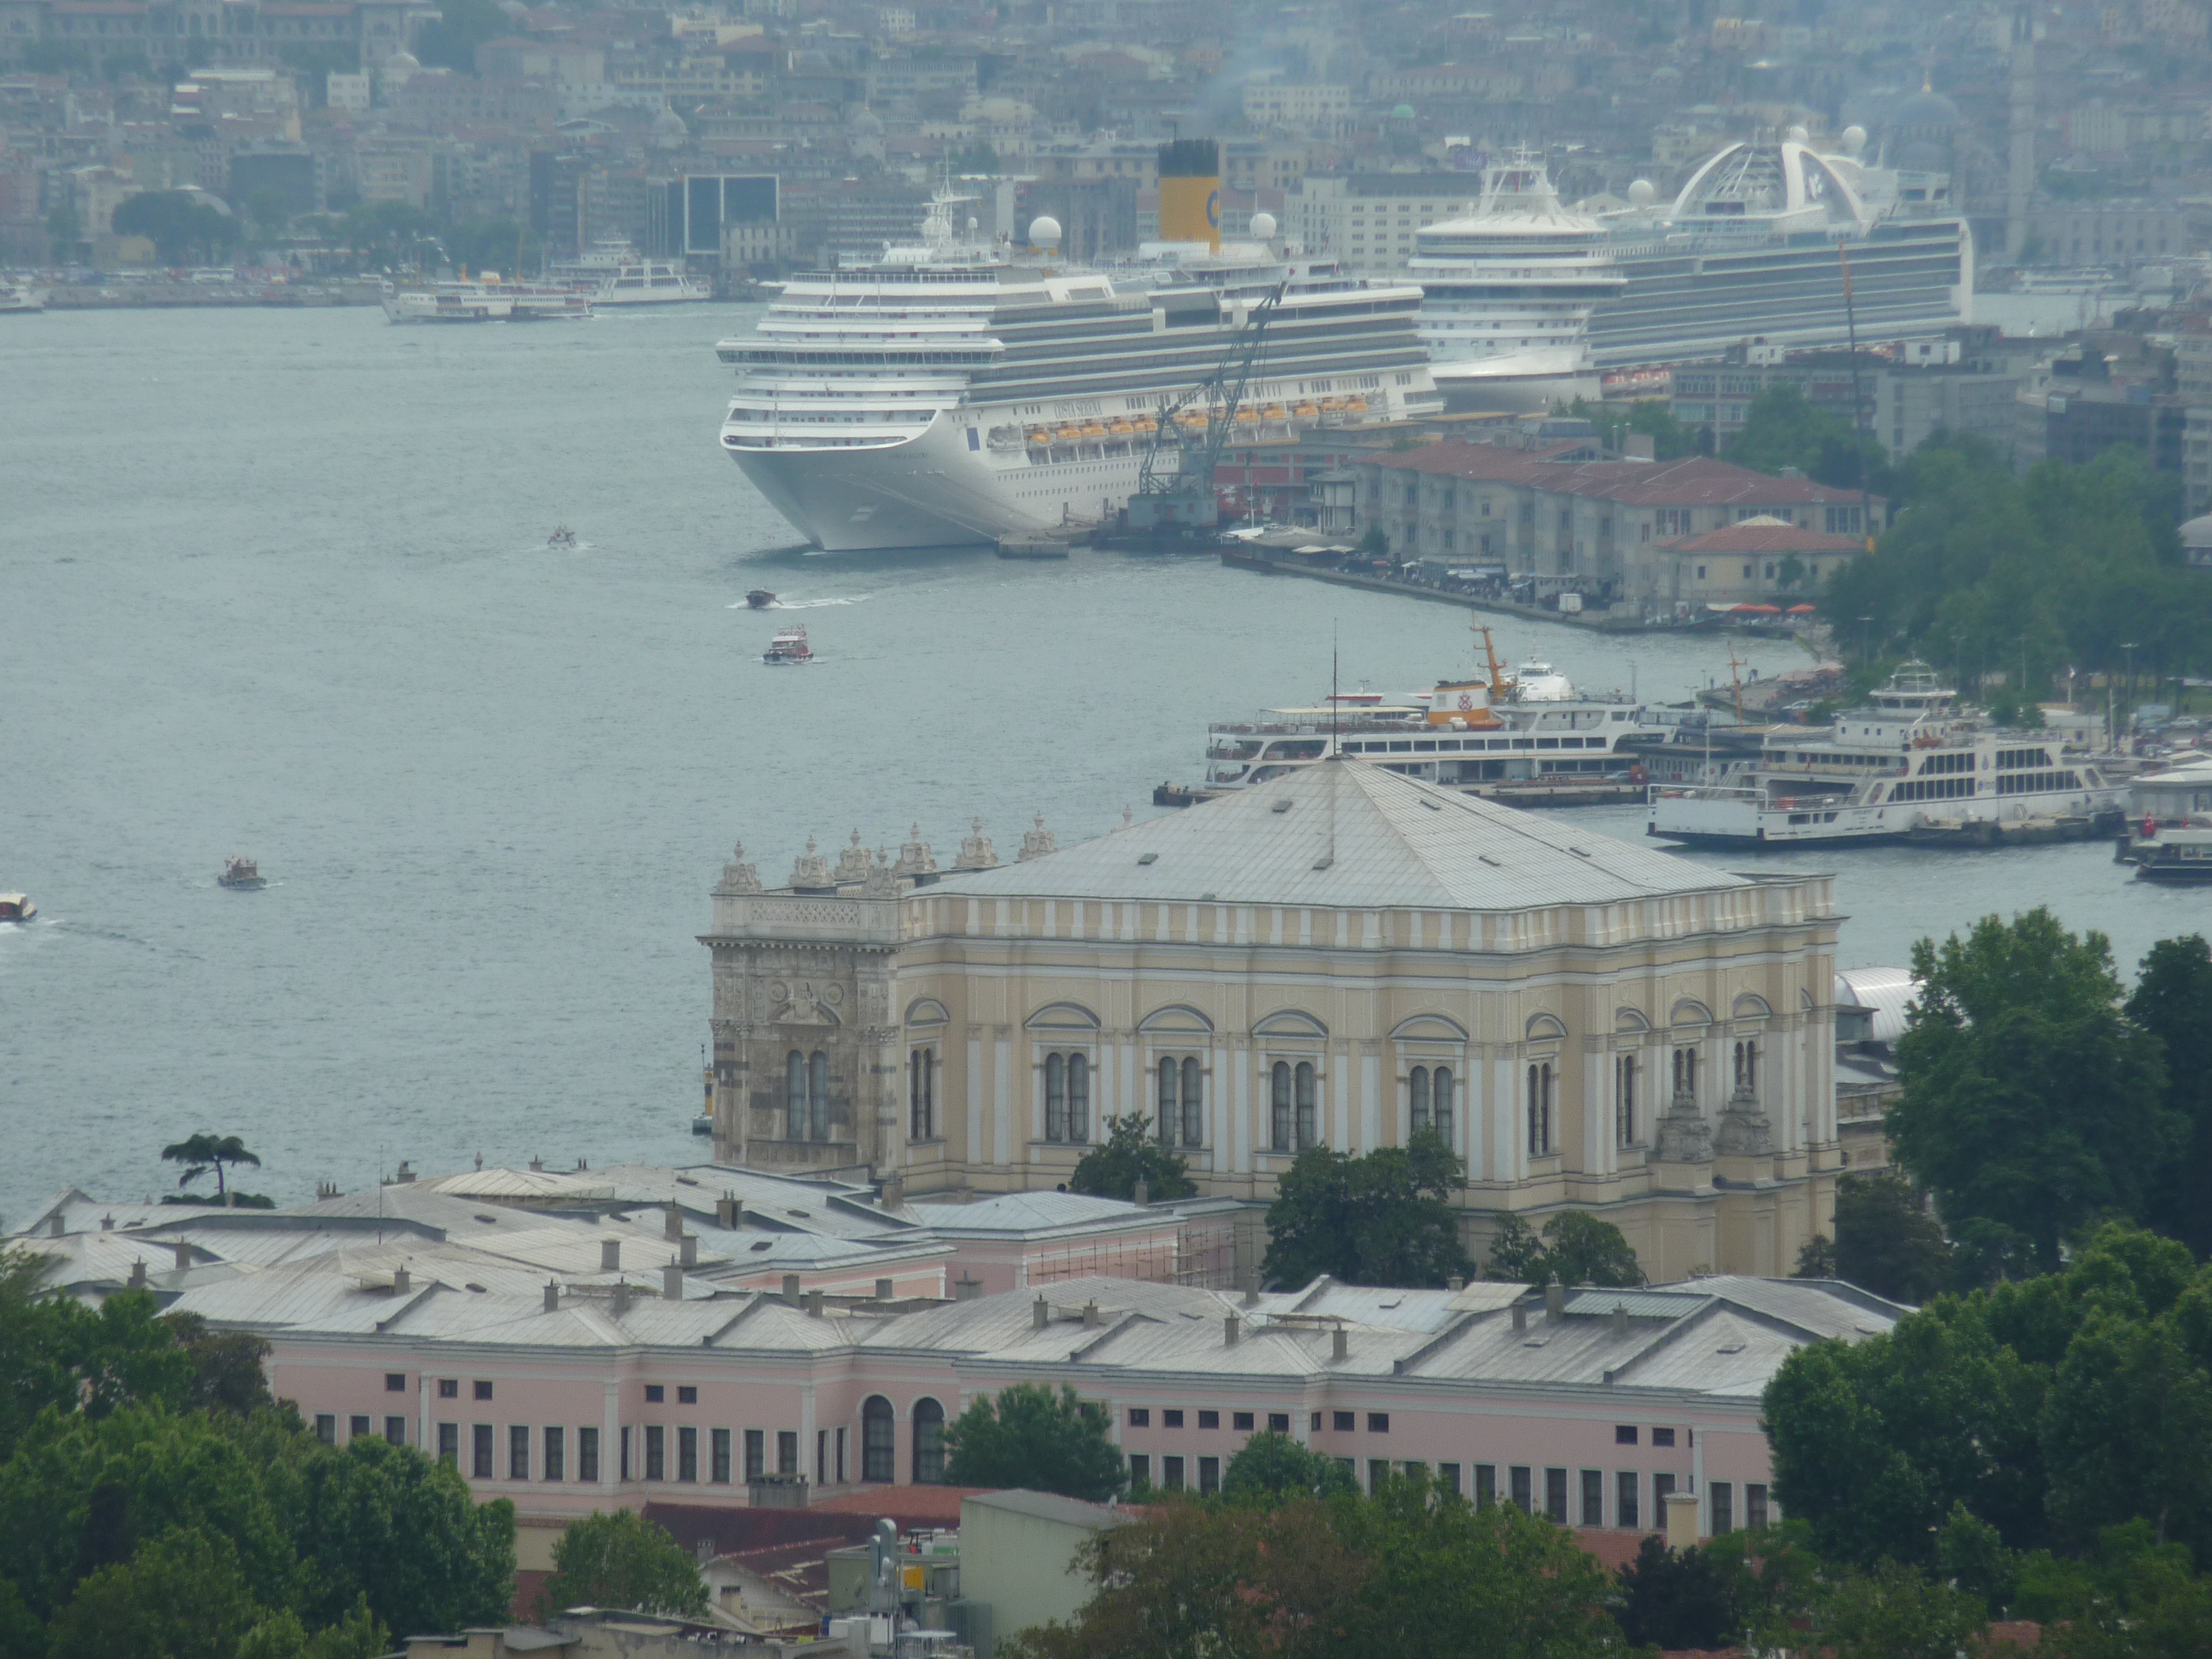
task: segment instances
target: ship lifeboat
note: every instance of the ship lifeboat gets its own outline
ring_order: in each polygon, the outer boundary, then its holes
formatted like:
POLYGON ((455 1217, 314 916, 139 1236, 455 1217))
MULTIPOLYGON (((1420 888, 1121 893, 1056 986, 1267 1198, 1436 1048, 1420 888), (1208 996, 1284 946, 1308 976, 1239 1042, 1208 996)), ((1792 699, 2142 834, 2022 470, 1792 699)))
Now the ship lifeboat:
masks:
POLYGON ((1182 411, 1176 418, 1178 424, 1186 428, 1200 428, 1207 424, 1208 417, 1206 414, 1194 409, 1182 411))
POLYGON ((1346 407, 1346 399, 1340 396, 1330 395, 1322 398, 1320 402, 1320 409, 1326 413, 1334 413, 1340 412, 1346 407))
POLYGON ((1103 441, 1109 434, 1109 428, 1103 422, 1093 421, 1084 423, 1080 428, 1080 437, 1086 441, 1103 441))
POLYGON ((1139 434, 1149 435, 1156 433, 1158 429, 1158 422, 1150 416, 1139 416, 1133 422, 1135 431, 1139 434))
POLYGON ((1352 414, 1364 414, 1369 411, 1369 403, 1362 397, 1356 396, 1348 399, 1344 406, 1346 412, 1352 414))
POLYGON ((1261 411, 1261 418, 1269 422, 1282 422, 1289 417, 1284 406, 1279 404, 1267 404, 1261 411))
POLYGON ((1079 424, 1073 422, 1062 422, 1055 428, 1055 436, 1059 441, 1071 443, 1078 441, 1082 434, 1082 428, 1079 424))
POLYGON ((1297 418, 1303 420, 1312 420, 1317 418, 1321 412, 1319 406, 1310 401, 1301 401, 1294 406, 1293 412, 1297 418))
POLYGON ((1125 417, 1115 416, 1108 424, 1109 433, 1116 437, 1126 437, 1131 434, 1135 429, 1131 422, 1125 417))
POLYGON ((1256 425, 1261 421, 1261 412, 1249 405, 1240 405, 1237 412, 1236 420, 1239 425, 1256 425))
POLYGON ((1052 434, 1048 428, 1040 427, 1029 429, 1027 435, 1027 442, 1032 447, 1042 447, 1049 445, 1052 440, 1052 434))

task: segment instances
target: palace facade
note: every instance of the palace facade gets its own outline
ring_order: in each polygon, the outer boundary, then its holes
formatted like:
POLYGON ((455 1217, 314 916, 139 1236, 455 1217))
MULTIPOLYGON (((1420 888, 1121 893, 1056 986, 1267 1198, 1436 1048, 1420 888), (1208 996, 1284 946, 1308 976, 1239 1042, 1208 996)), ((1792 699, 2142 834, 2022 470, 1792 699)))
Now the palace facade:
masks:
POLYGON ((1784 1275, 1806 1239, 1831 1227, 1836 1170, 1832 888, 1826 876, 1735 874, 1431 787, 1358 760, 1339 759, 1063 850, 1039 824, 1006 865, 977 830, 946 872, 916 836, 894 862, 852 845, 834 867, 810 845, 786 885, 769 890, 739 851, 713 893, 714 1134, 720 1162, 899 1182, 914 1196, 1059 1188, 1115 1116, 1136 1115, 1187 1160, 1203 1193, 1264 1206, 1301 1149, 1323 1145, 1358 1155, 1433 1129, 1466 1164, 1462 1228, 1478 1254, 1507 1213, 1537 1225, 1565 1209, 1592 1210, 1620 1227, 1655 1283, 1702 1272, 1784 1275))

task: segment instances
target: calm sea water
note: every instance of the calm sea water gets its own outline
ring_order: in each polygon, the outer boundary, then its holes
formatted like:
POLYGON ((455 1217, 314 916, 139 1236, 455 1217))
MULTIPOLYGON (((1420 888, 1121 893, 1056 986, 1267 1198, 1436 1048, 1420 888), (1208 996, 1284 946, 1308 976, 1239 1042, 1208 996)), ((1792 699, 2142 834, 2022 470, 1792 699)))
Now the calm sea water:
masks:
MULTIPOLYGON (((971 554, 806 558, 715 444, 728 374, 710 348, 753 313, 705 307, 539 328, 396 329, 373 311, 56 313, 0 320, 0 884, 35 896, 40 922, 0 934, 0 1218, 66 1182, 121 1198, 162 1189, 159 1147, 199 1128, 240 1133, 265 1162, 252 1185, 291 1200, 323 1178, 358 1188, 403 1158, 434 1170, 470 1159, 687 1158, 708 1005, 708 892, 736 838, 773 883, 810 836, 894 848, 916 820, 947 864, 974 817, 1009 858, 1036 811, 1065 840, 1106 830, 1162 780, 1198 776, 1205 722, 1325 691, 1333 642, 1346 683, 1407 690, 1468 663, 1467 618, 1449 607, 1224 571, 1211 562, 1091 555, 1033 566, 971 554), (758 655, 779 619, 742 607, 757 585, 801 605, 819 660, 804 671, 766 669, 758 655), (213 879, 228 854, 258 857, 270 889, 234 894, 213 879), (574 550, 546 547, 555 523, 577 531, 574 550)), ((1913 938, 2037 901, 2112 934, 2129 963, 2159 934, 2205 927, 2212 895, 2146 891, 2096 846, 1946 856, 1881 851, 1766 860, 1839 870, 1844 963, 1902 961, 1913 938)), ((1509 623, 1500 650, 1551 660, 1586 686, 1677 697, 1727 672, 1707 644, 1662 637, 1624 647, 1569 629, 1509 623)), ((1754 665, 1770 674, 1802 660, 1790 645, 1756 646, 1754 665)), ((1577 823, 1637 835, 1639 814, 1578 813, 1577 823)))

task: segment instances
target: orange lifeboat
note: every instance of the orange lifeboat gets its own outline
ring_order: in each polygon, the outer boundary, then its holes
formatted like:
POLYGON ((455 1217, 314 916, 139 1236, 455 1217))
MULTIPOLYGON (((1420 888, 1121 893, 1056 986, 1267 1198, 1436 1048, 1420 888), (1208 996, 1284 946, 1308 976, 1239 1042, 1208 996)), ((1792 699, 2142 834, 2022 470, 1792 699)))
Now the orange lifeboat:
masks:
POLYGON ((1081 426, 1073 422, 1062 422, 1055 428, 1055 437, 1059 441, 1073 443, 1079 441, 1082 434, 1081 426))
POLYGON ((1080 437, 1086 441, 1103 441, 1109 434, 1108 428, 1102 422, 1094 420, 1084 423, 1080 428, 1080 437))
POLYGON ((1039 427, 1028 429, 1026 439, 1029 445, 1037 447, 1047 446, 1052 441, 1052 433, 1048 428, 1039 427))

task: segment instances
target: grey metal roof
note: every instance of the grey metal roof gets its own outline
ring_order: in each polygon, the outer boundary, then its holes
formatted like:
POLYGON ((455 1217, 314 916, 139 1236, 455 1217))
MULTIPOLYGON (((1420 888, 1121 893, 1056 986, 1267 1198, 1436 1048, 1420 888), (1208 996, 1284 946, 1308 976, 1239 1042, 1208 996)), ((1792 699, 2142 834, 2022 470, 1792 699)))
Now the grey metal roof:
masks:
POLYGON ((1339 758, 1032 860, 944 877, 945 890, 962 895, 1231 902, 1357 908, 1407 908, 1507 911, 1568 903, 1594 903, 1750 886, 1753 882, 1642 844, 1623 842, 1419 781, 1359 759, 1339 758))
POLYGON ((1836 971, 1836 994, 1838 1005, 1867 1008, 1873 1012, 1871 1036, 1874 1041, 1893 1043, 1905 1034, 1907 1009, 1921 988, 1908 969, 1894 967, 1863 967, 1836 971))
POLYGON ((1134 1224, 1162 1225, 1170 1218, 1126 1200, 1055 1191, 1015 1192, 957 1205, 908 1200, 902 1209, 926 1226, 951 1237, 981 1234, 1022 1236, 1134 1224))

